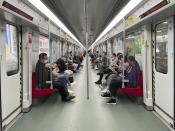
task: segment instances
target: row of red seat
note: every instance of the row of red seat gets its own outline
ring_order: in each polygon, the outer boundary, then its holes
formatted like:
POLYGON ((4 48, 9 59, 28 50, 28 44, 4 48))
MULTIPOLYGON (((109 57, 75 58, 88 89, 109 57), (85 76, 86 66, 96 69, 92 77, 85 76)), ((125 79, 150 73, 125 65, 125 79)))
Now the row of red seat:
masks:
MULTIPOLYGON (((56 92, 58 90, 49 88, 45 89, 39 89, 35 88, 37 87, 37 84, 35 72, 33 72, 32 75, 32 98, 34 99, 44 96, 50 95, 56 92)), ((142 98, 143 94, 143 75, 142 71, 140 71, 139 82, 139 83, 138 87, 129 87, 121 88, 120 91, 121 92, 125 94, 131 95, 134 96, 138 96, 136 97, 141 96, 142 98)))
POLYGON ((138 87, 125 87, 120 89, 120 92, 124 93, 125 94, 126 94, 138 97, 142 97, 143 95, 143 75, 142 71, 140 71, 139 80, 138 87))

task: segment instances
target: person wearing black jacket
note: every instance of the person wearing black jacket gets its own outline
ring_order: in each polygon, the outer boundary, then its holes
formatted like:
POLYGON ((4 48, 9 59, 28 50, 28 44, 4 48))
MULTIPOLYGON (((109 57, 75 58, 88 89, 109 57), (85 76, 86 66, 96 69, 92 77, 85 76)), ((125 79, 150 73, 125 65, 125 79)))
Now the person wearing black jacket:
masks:
MULTIPOLYGON (((39 55, 39 59, 36 65, 36 70, 35 68, 36 74, 36 79, 38 84, 38 88, 43 89, 41 88, 46 88, 52 86, 48 83, 45 82, 49 79, 49 73, 48 69, 50 69, 46 67, 46 63, 48 62, 48 58, 46 53, 42 53, 39 55)), ((59 90, 59 92, 62 98, 62 101, 70 101, 70 100, 75 98, 75 96, 70 95, 67 88, 67 84, 66 86, 63 81, 56 80, 58 81, 53 81, 53 87, 59 90)))

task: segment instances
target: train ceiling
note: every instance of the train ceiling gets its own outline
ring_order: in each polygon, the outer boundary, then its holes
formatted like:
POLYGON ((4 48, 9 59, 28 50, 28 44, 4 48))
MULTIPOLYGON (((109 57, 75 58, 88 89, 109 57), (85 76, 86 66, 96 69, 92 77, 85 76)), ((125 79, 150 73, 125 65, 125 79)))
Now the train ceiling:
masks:
POLYGON ((45 5, 53 11, 56 15, 69 29, 79 40, 81 42, 85 45, 86 31, 88 35, 88 42, 90 46, 95 40, 98 36, 105 28, 110 22, 129 1, 130 0, 42 0, 45 5))

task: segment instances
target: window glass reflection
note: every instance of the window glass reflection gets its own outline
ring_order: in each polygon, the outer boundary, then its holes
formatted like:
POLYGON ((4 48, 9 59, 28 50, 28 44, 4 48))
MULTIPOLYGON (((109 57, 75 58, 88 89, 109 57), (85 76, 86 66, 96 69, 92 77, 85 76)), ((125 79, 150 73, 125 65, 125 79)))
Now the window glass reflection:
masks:
POLYGON ((167 74, 168 70, 168 22, 164 22, 159 24, 156 26, 156 42, 155 59, 156 64, 155 65, 157 71, 164 74, 167 74))
POLYGON ((19 63, 18 58, 18 42, 17 27, 16 27, 12 25, 6 24, 5 27, 5 34, 6 50, 6 65, 7 65, 6 67, 7 75, 11 75, 16 73, 18 70, 19 65, 17 64, 19 63))

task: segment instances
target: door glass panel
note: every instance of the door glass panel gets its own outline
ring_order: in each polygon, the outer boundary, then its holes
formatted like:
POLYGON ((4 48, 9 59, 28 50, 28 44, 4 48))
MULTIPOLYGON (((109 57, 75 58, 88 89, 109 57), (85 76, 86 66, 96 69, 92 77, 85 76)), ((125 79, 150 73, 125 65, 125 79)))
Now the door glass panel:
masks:
POLYGON ((6 45, 5 43, 6 47, 6 69, 7 75, 12 75, 17 73, 19 69, 19 65, 18 52, 18 36, 17 27, 13 26, 14 25, 5 24, 5 39, 6 45))
POLYGON ((156 33, 155 38, 156 36, 155 49, 155 65, 156 71, 164 74, 167 74, 168 70, 168 22, 165 22, 161 23, 157 25, 156 26, 156 33))

